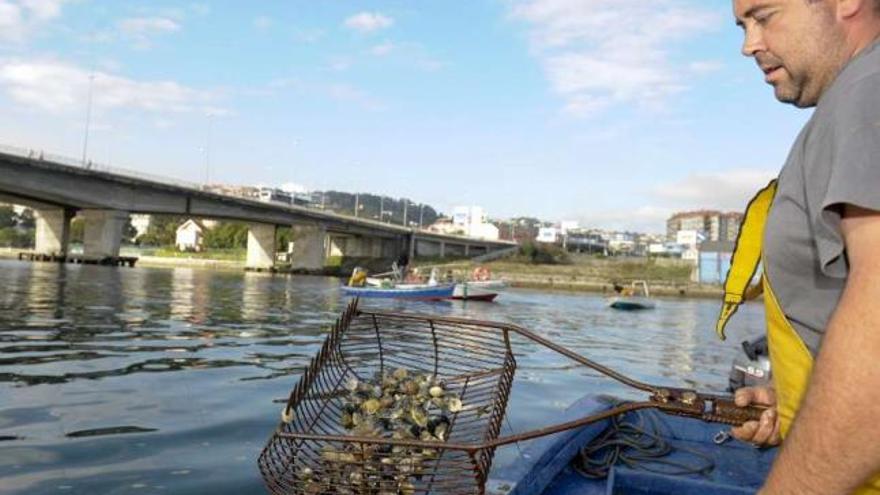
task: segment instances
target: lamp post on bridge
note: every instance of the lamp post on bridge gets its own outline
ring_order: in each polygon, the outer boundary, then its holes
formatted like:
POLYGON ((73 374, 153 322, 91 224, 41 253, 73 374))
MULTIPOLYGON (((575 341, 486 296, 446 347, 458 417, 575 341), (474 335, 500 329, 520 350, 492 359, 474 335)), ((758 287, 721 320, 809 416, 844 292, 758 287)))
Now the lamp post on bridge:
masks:
POLYGON ((360 208, 359 201, 359 193, 355 193, 355 211, 354 216, 357 217, 359 216, 359 206, 360 208))
POLYGON ((421 230, 423 223, 423 212, 424 204, 420 204, 419 215, 419 227, 421 230))
POLYGON ((407 220, 408 204, 408 200, 404 198, 403 219, 402 224, 405 228, 407 225, 407 220))
POLYGON ((89 77, 87 101, 87 109, 85 123, 83 148, 82 159, 82 165, 87 166, 88 140, 89 142, 90 123, 92 110, 93 94, 93 89, 95 77, 94 69, 89 77))

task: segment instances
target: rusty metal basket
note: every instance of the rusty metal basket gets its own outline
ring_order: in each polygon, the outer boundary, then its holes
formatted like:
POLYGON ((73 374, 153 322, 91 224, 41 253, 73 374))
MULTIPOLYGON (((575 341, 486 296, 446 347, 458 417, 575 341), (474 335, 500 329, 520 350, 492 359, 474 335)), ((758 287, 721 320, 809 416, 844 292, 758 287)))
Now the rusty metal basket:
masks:
POLYGON ((495 440, 499 433, 516 367, 507 330, 458 319, 359 310, 354 300, 336 322, 323 346, 292 391, 284 411, 289 422, 282 422, 260 455, 259 465, 269 491, 276 494, 347 493, 403 494, 426 493, 481 493, 491 465, 495 447, 475 448, 495 440), (352 435, 340 425, 345 406, 344 384, 353 377, 364 380, 387 371, 402 368, 443 380, 447 391, 460 397, 462 409, 450 416, 445 442, 352 435))
POLYGON ((291 393, 278 426, 260 456, 259 465, 269 491, 275 494, 403 495, 424 494, 483 494, 496 447, 572 429, 639 409, 654 408, 666 413, 736 426, 761 417, 763 407, 737 407, 731 397, 700 393, 690 389, 653 385, 637 381, 556 344, 524 328, 511 324, 424 315, 359 310, 355 299, 336 322, 328 338, 291 393), (514 334, 550 349, 623 384, 650 394, 645 401, 628 402, 577 420, 498 438, 516 368, 510 340, 514 334), (351 379, 367 380, 372 376, 383 376, 390 370, 404 369, 442 383, 446 393, 460 399, 455 413, 445 419, 445 438, 391 437, 387 434, 355 435, 343 427, 346 408, 346 384, 351 379))

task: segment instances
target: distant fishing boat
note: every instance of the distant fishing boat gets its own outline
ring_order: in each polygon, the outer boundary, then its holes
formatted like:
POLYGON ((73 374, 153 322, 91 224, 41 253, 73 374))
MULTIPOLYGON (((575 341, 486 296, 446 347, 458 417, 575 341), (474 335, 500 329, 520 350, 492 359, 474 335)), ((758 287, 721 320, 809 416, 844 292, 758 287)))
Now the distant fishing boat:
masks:
POLYGON ((655 301, 651 298, 648 287, 647 282, 642 279, 637 281, 633 281, 631 287, 623 289, 620 296, 611 297, 608 304, 610 308, 621 310, 635 310, 652 309, 656 307, 655 301))

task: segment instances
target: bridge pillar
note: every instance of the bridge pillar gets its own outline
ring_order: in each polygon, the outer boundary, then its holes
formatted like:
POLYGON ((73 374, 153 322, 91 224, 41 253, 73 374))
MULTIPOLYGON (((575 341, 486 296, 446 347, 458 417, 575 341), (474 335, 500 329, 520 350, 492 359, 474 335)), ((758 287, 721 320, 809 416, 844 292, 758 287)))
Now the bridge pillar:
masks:
POLYGON ((255 269, 260 270, 273 268, 275 259, 275 240, 276 226, 273 224, 249 223, 248 226, 248 235, 246 265, 246 269, 255 269))
POLYGON ((470 252, 470 246, 469 244, 465 244, 464 247, 464 256, 469 256, 470 252))
POLYGON ((292 238, 294 243, 291 263, 291 267, 296 269, 319 270, 324 268, 326 259, 327 249, 326 243, 327 239, 326 229, 320 225, 295 225, 291 227, 292 238))
POLYGON ((446 245, 445 242, 441 241, 439 244, 439 257, 441 258, 445 258, 445 249, 446 245))
POLYGON ((84 229, 84 244, 83 251, 85 256, 98 258, 113 257, 119 256, 124 227, 129 217, 128 211, 87 209, 82 211, 85 222, 84 229))
POLYGON ((35 252, 39 254, 63 256, 67 254, 69 243, 70 221, 73 215, 73 211, 65 209, 41 209, 36 211, 36 225, 35 252))
POLYGON ((416 246, 417 240, 415 235, 411 234, 408 238, 408 256, 410 260, 414 260, 416 256, 417 251, 416 250, 416 246))

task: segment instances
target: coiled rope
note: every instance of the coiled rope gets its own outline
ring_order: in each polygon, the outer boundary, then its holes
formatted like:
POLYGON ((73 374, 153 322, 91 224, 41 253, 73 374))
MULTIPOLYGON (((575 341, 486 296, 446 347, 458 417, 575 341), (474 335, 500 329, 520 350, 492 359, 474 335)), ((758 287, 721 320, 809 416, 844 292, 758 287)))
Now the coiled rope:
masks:
POLYGON ((572 461, 572 467, 583 476, 594 479, 606 478, 614 465, 621 464, 633 469, 638 469, 672 476, 696 474, 706 476, 714 469, 715 464, 711 457, 699 451, 681 446, 674 447, 660 435, 661 426, 654 415, 637 412, 611 417, 609 427, 588 444, 582 447, 572 461), (668 460, 664 458, 675 451, 685 452, 693 458, 693 462, 668 460))

